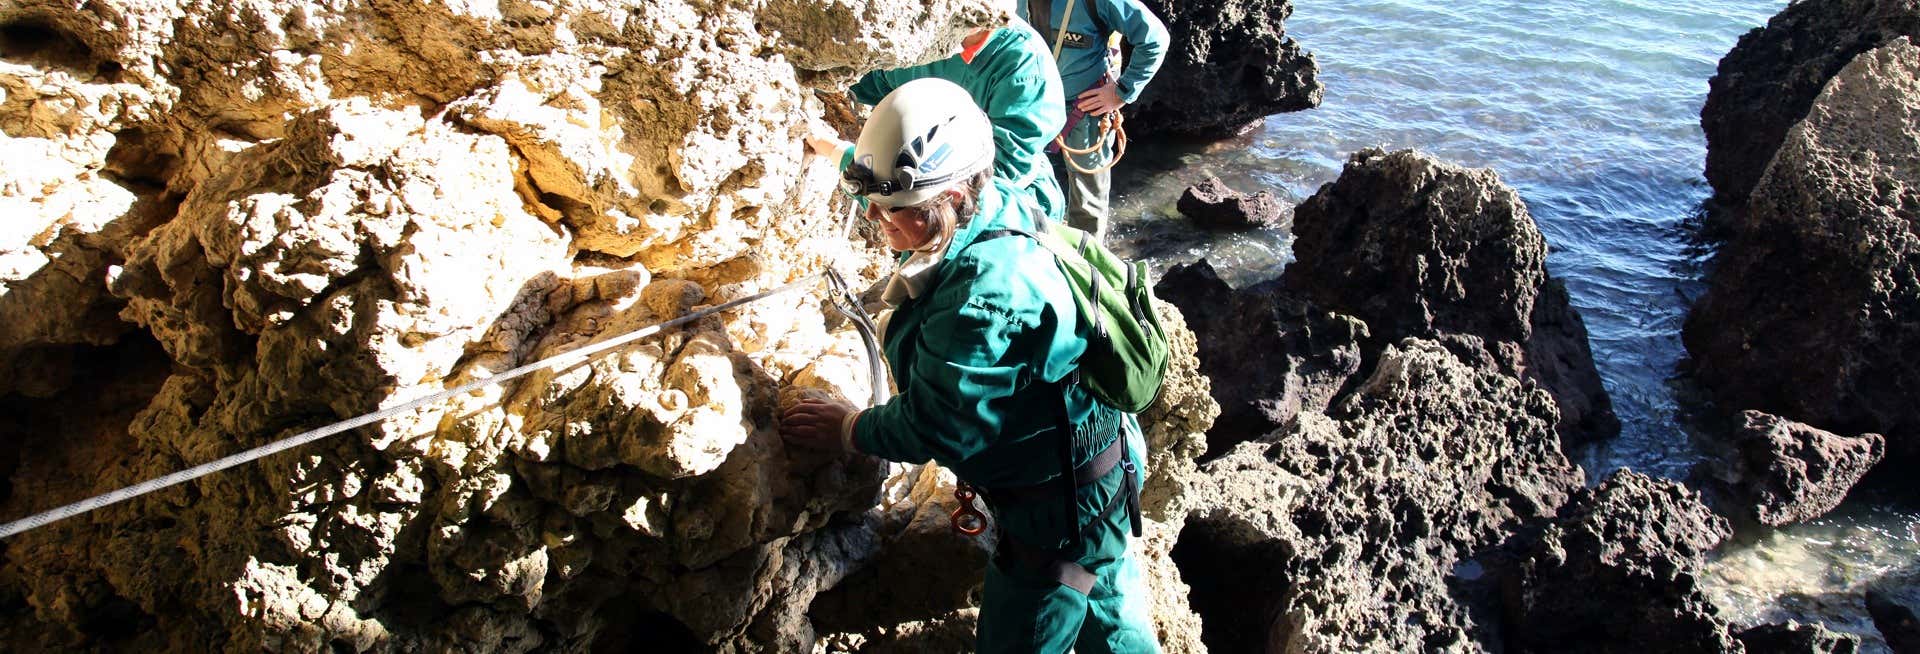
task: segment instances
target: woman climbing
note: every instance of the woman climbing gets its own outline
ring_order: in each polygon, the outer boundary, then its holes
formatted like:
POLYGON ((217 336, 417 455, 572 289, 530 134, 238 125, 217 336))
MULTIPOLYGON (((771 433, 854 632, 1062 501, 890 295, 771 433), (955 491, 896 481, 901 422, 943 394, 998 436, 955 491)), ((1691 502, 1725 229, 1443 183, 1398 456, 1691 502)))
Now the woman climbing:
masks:
POLYGON ((991 175, 994 130, 964 89, 944 80, 927 77, 902 84, 877 104, 858 139, 845 179, 848 189, 869 199, 866 216, 880 224, 890 247, 902 254, 882 297, 896 308, 882 325, 882 340, 899 393, 886 403, 861 411, 840 403, 804 401, 783 414, 782 433, 791 444, 869 454, 900 462, 937 461, 981 493, 997 523, 995 553, 988 564, 977 637, 980 652, 1157 652, 1140 567, 1126 555, 1133 495, 1142 473, 1134 463, 1143 447, 1135 421, 1092 397, 1073 381, 1076 361, 1088 347, 1067 281, 1046 249, 1017 231, 1041 231, 1022 189, 991 175))

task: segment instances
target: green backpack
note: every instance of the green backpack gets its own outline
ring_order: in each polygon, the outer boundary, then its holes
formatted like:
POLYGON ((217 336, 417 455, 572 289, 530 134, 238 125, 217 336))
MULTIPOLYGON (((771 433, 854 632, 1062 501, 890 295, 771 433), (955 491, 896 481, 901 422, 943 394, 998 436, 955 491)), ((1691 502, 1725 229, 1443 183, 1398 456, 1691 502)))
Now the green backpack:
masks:
POLYGON ((1036 217, 1036 224, 1046 224, 1039 234, 1017 229, 995 230, 980 235, 975 242, 1016 234, 1031 238, 1051 252, 1069 284, 1080 314, 1088 324, 1088 348, 1079 361, 1079 383, 1099 400, 1128 413, 1138 413, 1150 406, 1160 393, 1169 357, 1169 344, 1151 302, 1151 283, 1145 262, 1128 262, 1113 253, 1089 233, 1057 222, 1039 223, 1043 218, 1036 217))

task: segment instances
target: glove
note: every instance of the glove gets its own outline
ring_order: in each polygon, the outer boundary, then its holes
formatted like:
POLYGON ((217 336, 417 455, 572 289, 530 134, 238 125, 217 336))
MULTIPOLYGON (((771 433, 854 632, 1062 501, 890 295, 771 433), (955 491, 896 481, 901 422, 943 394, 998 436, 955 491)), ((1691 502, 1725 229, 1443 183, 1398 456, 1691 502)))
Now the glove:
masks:
POLYGON ((838 400, 805 399, 790 408, 782 415, 780 433, 787 442, 805 447, 833 451, 858 452, 853 442, 854 427, 862 411, 856 409, 849 403, 838 400))

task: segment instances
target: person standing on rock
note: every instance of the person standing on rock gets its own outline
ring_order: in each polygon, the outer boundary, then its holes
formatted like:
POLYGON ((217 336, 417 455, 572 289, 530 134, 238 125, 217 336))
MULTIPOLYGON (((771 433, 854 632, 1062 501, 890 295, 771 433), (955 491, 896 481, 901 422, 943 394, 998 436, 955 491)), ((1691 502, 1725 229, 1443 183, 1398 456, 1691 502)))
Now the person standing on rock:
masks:
MULTIPOLYGON (((993 126, 995 152, 993 174, 1029 191, 1049 219, 1058 220, 1064 216, 1066 202, 1044 148, 1067 121, 1062 86, 1040 35, 1024 23, 1015 21, 1007 27, 977 30, 964 39, 960 53, 928 64, 868 73, 849 90, 855 100, 870 106, 910 80, 933 77, 951 81, 966 90, 974 103, 986 112, 993 126)), ((809 148, 818 155, 838 156, 842 170, 848 165, 851 145, 828 133, 808 137, 809 148)))
POLYGON ((877 104, 860 135, 845 176, 849 189, 867 198, 866 217, 879 223, 890 247, 903 253, 882 297, 895 308, 881 328, 885 352, 900 393, 884 403, 861 411, 843 402, 804 400, 783 413, 780 431, 795 446, 863 453, 912 464, 935 460, 984 497, 997 525, 997 541, 987 569, 977 636, 978 652, 1078 652, 1082 654, 1157 652, 1141 567, 1127 554, 1128 532, 1139 533, 1137 487, 1144 471, 1134 463, 1145 444, 1136 424, 1119 410, 1101 403, 1074 381, 1078 358, 1089 347, 1071 289, 1047 248, 1014 230, 1035 231, 1037 216, 1019 198, 1026 192, 992 173, 994 130, 965 90, 943 79, 918 79, 901 85, 877 104))
POLYGON ((1049 41, 1063 88, 1072 96, 1064 131, 1050 152, 1058 150, 1064 165, 1068 202, 1066 216, 1067 224, 1105 239, 1110 220, 1111 161, 1117 137, 1118 111, 1135 100, 1162 64, 1169 38, 1164 24, 1137 0, 1027 0, 1016 11, 1049 41), (1122 37, 1133 46, 1123 71, 1119 45, 1115 37, 1122 37), (1104 129, 1103 123, 1114 125, 1115 129, 1104 129))

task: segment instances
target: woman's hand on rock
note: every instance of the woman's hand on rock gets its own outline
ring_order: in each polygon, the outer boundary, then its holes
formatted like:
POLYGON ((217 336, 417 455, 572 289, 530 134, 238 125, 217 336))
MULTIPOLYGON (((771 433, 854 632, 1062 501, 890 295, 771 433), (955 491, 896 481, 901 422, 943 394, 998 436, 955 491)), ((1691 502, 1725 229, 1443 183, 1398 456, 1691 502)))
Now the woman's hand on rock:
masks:
POLYGON ((779 429, 782 436, 789 443, 815 449, 834 451, 852 451, 851 430, 858 413, 852 405, 843 401, 825 401, 817 399, 807 399, 799 402, 783 413, 779 429))
POLYGON ((829 131, 817 130, 805 138, 808 150, 811 154, 838 159, 844 149, 849 148, 852 144, 840 139, 829 131))

